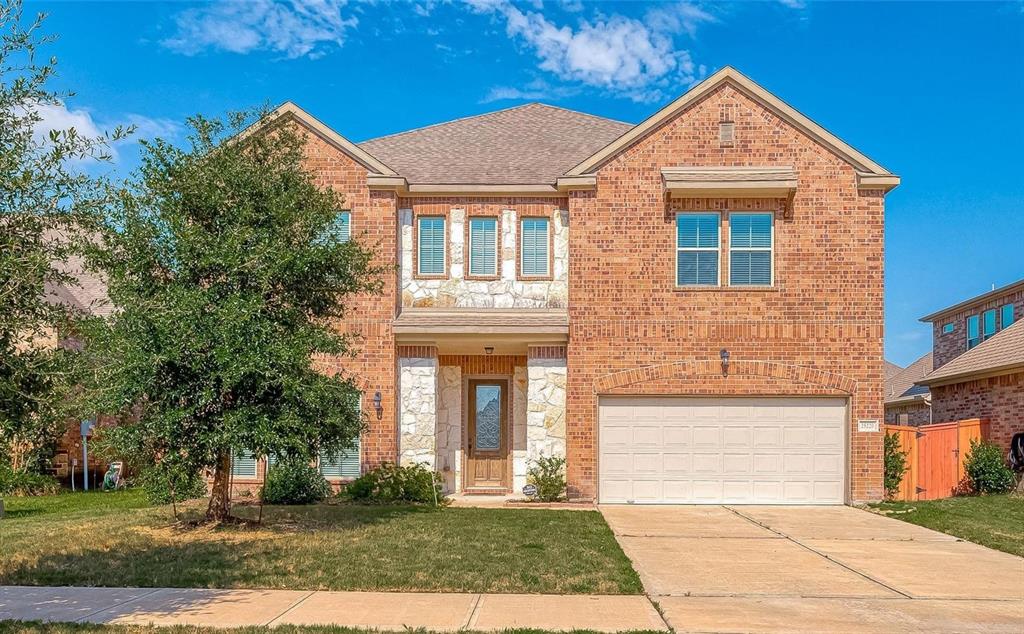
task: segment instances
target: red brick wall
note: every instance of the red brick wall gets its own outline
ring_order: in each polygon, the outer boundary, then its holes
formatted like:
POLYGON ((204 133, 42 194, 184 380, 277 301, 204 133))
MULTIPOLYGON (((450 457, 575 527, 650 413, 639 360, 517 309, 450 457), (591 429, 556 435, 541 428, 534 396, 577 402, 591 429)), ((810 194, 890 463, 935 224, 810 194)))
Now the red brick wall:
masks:
POLYGON ((851 396, 851 500, 868 500, 882 497, 882 434, 855 432, 856 419, 883 419, 883 198, 881 192, 858 193, 854 168, 727 84, 653 132, 597 170, 597 192, 574 192, 570 197, 570 326, 567 428, 568 476, 573 494, 590 497, 597 493, 597 444, 598 380, 609 373, 651 365, 687 361, 717 362, 720 348, 729 348, 733 364, 750 361, 748 373, 720 381, 678 377, 630 384, 629 393, 662 393, 686 386, 685 393, 734 395, 794 393, 832 395, 836 388, 818 381, 765 376, 757 362, 768 361, 793 367, 823 371, 843 378, 851 396), (674 209, 722 210, 725 226, 728 210, 781 210, 782 200, 675 200, 665 203, 660 167, 684 165, 793 165, 800 179, 791 216, 775 215, 775 287, 769 290, 675 290, 674 209), (730 108, 735 126, 735 143, 721 148, 717 136, 720 112, 730 108))
POLYGON ((361 438, 363 468, 397 460, 397 404, 395 343, 391 325, 397 310, 397 217, 396 196, 391 192, 370 191, 366 183, 367 169, 316 135, 311 135, 306 149, 308 168, 318 174, 318 184, 331 187, 345 195, 345 207, 351 210, 351 235, 376 251, 375 265, 387 267, 381 294, 355 298, 349 304, 349 316, 338 328, 357 335, 355 358, 322 359, 320 364, 327 371, 357 376, 364 392, 363 411, 367 413, 368 428, 361 438), (378 422, 372 403, 376 391, 382 394, 383 415, 378 422))
POLYGON ((1024 432, 1024 372, 1014 374, 931 388, 933 415, 933 420, 938 423, 970 418, 986 418, 990 421, 989 438, 1007 449, 1014 433, 1024 432))
MULTIPOLYGON (((1024 287, 1010 290, 1005 294, 978 304, 944 315, 939 316, 933 323, 933 369, 936 369, 952 360, 967 351, 967 331, 966 320, 969 315, 979 315, 979 328, 982 327, 981 316, 984 311, 991 309, 998 309, 1007 303, 1014 303, 1015 320, 1024 319, 1024 287), (942 329, 946 323, 954 323, 954 332, 943 334, 942 329)), ((997 315, 997 327, 1002 328, 997 315)))
POLYGON ((917 426, 926 425, 931 423, 931 409, 926 403, 920 402, 900 405, 885 405, 885 423, 892 425, 902 425, 917 426), (907 414, 907 418, 904 422, 900 420, 900 415, 907 414))

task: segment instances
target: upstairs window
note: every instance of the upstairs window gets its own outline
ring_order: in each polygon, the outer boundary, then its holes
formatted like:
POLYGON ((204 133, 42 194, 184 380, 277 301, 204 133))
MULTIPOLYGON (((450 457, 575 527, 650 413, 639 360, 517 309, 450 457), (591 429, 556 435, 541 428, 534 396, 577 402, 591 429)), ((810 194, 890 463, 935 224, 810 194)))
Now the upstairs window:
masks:
POLYGON ((446 239, 445 217, 419 217, 418 222, 418 274, 423 275, 434 275, 443 276, 446 271, 446 257, 445 253, 446 239))
POLYGON ((995 308, 984 312, 982 322, 983 327, 982 340, 986 340, 993 336, 997 331, 997 312, 995 308))
POLYGON ((970 349, 981 343, 979 315, 972 315, 967 318, 966 326, 967 328, 967 348, 970 349))
POLYGON ((730 286, 771 286, 773 282, 772 260, 773 238, 773 216, 769 213, 735 213, 729 215, 730 233, 730 286))
POLYGON ((676 219, 677 231, 676 260, 676 286, 716 286, 720 284, 719 268, 720 254, 720 239, 719 235, 720 217, 717 213, 679 213, 676 219))
POLYGON ((472 217, 469 222, 469 274, 477 276, 497 276, 497 218, 472 217))
POLYGON ((954 324, 951 322, 952 323, 947 323, 943 325, 942 329, 942 333, 944 334, 948 334, 953 332, 955 328, 954 324))
POLYGON ((521 222, 521 258, 520 267, 522 276, 546 276, 550 274, 549 255, 549 220, 545 218, 524 218, 521 222))
POLYGON ((1005 329, 1006 328, 1014 323, 1014 308, 1013 304, 1006 304, 1000 308, 1000 327, 1005 329))

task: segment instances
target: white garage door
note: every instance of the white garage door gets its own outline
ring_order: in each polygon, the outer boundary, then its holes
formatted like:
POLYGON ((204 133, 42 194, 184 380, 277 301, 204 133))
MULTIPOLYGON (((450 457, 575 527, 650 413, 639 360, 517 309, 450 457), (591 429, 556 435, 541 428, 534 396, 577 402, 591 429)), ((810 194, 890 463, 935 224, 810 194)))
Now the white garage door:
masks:
POLYGON ((602 503, 746 503, 769 504, 840 504, 844 502, 846 399, 800 398, 601 397, 600 402, 599 496, 602 503))

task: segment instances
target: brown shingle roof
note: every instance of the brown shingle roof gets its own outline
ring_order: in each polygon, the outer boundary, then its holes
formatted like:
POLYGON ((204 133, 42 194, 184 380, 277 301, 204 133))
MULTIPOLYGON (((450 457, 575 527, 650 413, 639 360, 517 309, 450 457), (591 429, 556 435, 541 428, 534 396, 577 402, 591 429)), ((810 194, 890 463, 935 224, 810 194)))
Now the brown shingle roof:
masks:
POLYGON ((926 387, 914 384, 933 369, 933 358, 932 353, 928 352, 907 367, 899 370, 893 376, 887 376, 885 384, 885 402, 889 403, 927 395, 929 391, 926 387))
POLYGON ((629 124, 539 103, 532 103, 508 109, 461 119, 365 141, 358 146, 389 166, 413 184, 553 184, 558 177, 633 127, 629 124))
POLYGON ((964 353, 927 375, 919 383, 926 385, 933 385, 960 382, 981 374, 1019 368, 1024 372, 1024 320, 1006 328, 974 348, 964 353))

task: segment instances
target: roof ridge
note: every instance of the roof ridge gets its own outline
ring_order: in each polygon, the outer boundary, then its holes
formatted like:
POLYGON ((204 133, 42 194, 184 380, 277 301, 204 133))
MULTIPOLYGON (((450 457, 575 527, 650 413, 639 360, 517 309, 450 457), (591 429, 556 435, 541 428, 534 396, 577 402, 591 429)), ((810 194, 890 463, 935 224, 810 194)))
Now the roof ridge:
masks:
POLYGON ((447 125, 526 108, 533 106, 539 106, 558 110, 614 123, 631 126, 636 125, 630 123, 593 114, 553 105, 538 101, 532 101, 526 103, 490 111, 434 123, 367 139, 358 143, 360 145, 422 131, 447 125))

